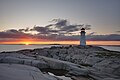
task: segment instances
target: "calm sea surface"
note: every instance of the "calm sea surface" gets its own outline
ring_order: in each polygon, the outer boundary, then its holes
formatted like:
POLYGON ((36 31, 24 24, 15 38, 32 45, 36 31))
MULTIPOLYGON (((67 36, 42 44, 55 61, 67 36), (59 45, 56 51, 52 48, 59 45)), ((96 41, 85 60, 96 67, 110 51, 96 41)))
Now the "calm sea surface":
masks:
POLYGON ((29 49, 42 48, 48 48, 52 46, 59 46, 57 45, 0 45, 0 52, 5 51, 15 51, 25 49, 29 49))
MULTIPOLYGON (((60 46, 58 45, 0 45, 0 52, 5 51, 15 51, 25 49, 29 49, 42 48, 48 47, 48 48, 52 46, 60 46)), ((105 48, 106 49, 116 51, 120 51, 120 47, 114 46, 99 46, 105 48)))

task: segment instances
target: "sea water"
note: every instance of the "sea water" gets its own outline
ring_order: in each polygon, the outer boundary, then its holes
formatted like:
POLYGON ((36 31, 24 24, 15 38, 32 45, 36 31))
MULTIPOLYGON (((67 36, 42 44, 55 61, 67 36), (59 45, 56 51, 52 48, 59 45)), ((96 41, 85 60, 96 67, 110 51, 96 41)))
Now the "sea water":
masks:
POLYGON ((48 48, 52 46, 59 46, 57 45, 0 45, 0 52, 7 51, 16 51, 25 49, 29 49, 42 48, 48 48))
MULTIPOLYGON (((50 48, 52 46, 61 46, 59 45, 0 45, 0 52, 7 51, 15 51, 25 49, 29 49, 42 48, 50 48)), ((99 46, 109 50, 115 51, 119 51, 120 53, 120 46, 99 46)))

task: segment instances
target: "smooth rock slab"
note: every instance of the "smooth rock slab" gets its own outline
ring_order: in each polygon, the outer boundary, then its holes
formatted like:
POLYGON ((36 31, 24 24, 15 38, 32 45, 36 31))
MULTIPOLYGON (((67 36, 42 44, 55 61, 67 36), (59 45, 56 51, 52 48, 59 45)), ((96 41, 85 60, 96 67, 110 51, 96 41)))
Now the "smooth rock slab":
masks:
POLYGON ((76 64, 70 62, 58 60, 56 59, 49 58, 42 56, 38 56, 37 58, 38 60, 41 59, 39 60, 43 59, 48 65, 50 69, 60 69, 70 71, 68 73, 72 75, 73 75, 80 76, 78 75, 86 76, 90 73, 89 72, 86 68, 81 67, 80 69, 80 66, 76 64))
POLYGON ((48 75, 44 74, 37 68, 25 65, 15 64, 0 64, 0 80, 57 80, 57 79, 51 76, 46 76, 48 75))

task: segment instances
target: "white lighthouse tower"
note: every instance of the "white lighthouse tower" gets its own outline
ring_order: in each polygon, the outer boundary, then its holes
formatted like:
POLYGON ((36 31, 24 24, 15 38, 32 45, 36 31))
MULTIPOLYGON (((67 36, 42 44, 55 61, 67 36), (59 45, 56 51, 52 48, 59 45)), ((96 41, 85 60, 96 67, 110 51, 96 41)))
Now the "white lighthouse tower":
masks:
POLYGON ((80 39, 80 45, 85 46, 86 44, 86 39, 85 32, 86 34, 85 29, 86 28, 82 28, 80 34, 81 34, 80 39))

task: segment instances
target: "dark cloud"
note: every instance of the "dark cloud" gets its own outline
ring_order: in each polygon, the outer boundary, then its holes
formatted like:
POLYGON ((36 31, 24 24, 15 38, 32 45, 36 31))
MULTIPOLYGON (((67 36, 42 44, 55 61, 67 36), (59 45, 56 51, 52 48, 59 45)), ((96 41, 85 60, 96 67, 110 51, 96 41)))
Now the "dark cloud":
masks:
POLYGON ((59 30, 48 30, 49 33, 59 33, 59 30))
MULTIPOLYGON (((39 33, 34 35, 31 34, 21 33, 14 30, 10 30, 5 32, 0 32, 0 39, 9 39, 7 40, 11 39, 15 39, 28 38, 38 39, 39 41, 39 39, 42 40, 40 39, 46 40, 44 39, 49 40, 54 40, 52 41, 56 40, 58 41, 65 40, 74 40, 72 41, 77 40, 79 40, 80 36, 78 35, 70 35, 72 34, 68 35, 65 35, 61 33, 62 34, 47 34, 47 35, 39 33)), ((95 32, 91 33, 91 35, 87 35, 86 38, 87 36, 87 40, 98 41, 120 41, 120 35, 118 34, 103 35, 93 35, 94 33, 95 32)))
MULTIPOLYGON (((88 30, 91 29, 91 25, 86 24, 88 25, 80 24, 81 25, 73 24, 69 24, 69 22, 65 19, 54 19, 51 21, 55 23, 53 23, 45 26, 35 26, 32 28, 30 30, 30 28, 15 30, 17 29, 11 29, 6 31, 0 32, 0 38, 1 40, 6 39, 12 39, 10 38, 14 39, 27 38, 39 39, 38 40, 40 39, 41 41, 41 39, 46 40, 44 39, 49 40, 55 40, 59 41, 64 40, 79 40, 80 36, 78 35, 73 35, 73 32, 77 31, 81 31, 79 30, 83 27, 88 30), (29 31, 37 31, 38 33, 33 35, 29 33, 24 33, 29 31)), ((95 35, 96 32, 93 32, 91 33, 86 36, 87 38, 87 40, 105 41, 120 41, 120 35, 118 34, 101 35, 95 35)))
POLYGON ((67 19, 54 19, 51 21, 56 23, 50 25, 49 28, 51 26, 55 26, 55 28, 56 28, 60 31, 65 31, 67 32, 65 33, 70 32, 80 31, 81 28, 85 28, 86 30, 90 30, 91 29, 91 25, 86 24, 88 25, 81 24, 77 25, 71 24, 70 23, 67 19))
MULTIPOLYGON (((39 38, 51 40, 61 41, 64 40, 70 41, 70 40, 74 41, 75 40, 79 40, 80 39, 80 35, 60 35, 54 34, 50 34, 46 36, 37 35, 36 37, 39 38)), ((116 34, 111 34, 107 35, 87 35, 86 38, 87 40, 96 41, 120 41, 120 35, 116 34)))
POLYGON ((60 19, 57 21, 56 22, 54 25, 57 27, 55 28, 60 28, 60 29, 66 26, 67 26, 68 21, 63 19, 60 19))
POLYGON ((32 35, 31 34, 27 34, 14 29, 11 29, 6 31, 0 32, 0 38, 25 38, 32 37, 32 35))
POLYGON ((18 33, 20 32, 14 29, 10 29, 10 30, 5 31, 8 33, 18 33))
POLYGON ((49 25, 44 26, 48 28, 52 26, 53 26, 53 24, 49 24, 49 25))
POLYGON ((86 29, 84 30, 91 30, 91 25, 86 24, 85 27, 82 27, 86 29))
POLYGON ((20 32, 25 31, 25 29, 19 29, 20 32))
POLYGON ((80 30, 80 28, 76 25, 69 25, 67 26, 63 26, 65 27, 61 28, 61 31, 72 32, 80 30))
MULTIPOLYGON (((96 41, 120 41, 120 35, 116 34, 111 34, 107 35, 96 35, 86 36, 87 40, 96 41)), ((60 39, 65 40, 79 40, 80 38, 80 36, 78 35, 74 35, 76 36, 61 36, 57 39, 59 39, 62 40, 60 39)))
POLYGON ((27 32, 31 30, 27 27, 26 29, 20 29, 17 31, 23 32, 21 31, 27 32))
POLYGON ((115 31, 118 33, 120 33, 120 31, 115 31))
POLYGON ((87 36, 87 40, 91 40, 100 41, 120 41, 120 35, 118 34, 110 34, 108 35, 95 35, 87 36))
POLYGON ((34 26, 36 27, 32 27, 34 28, 30 30, 32 31, 36 31, 42 34, 49 34, 48 30, 50 30, 46 27, 34 26))
POLYGON ((44 27, 36 26, 32 29, 30 30, 32 31, 36 31, 43 35, 44 33, 46 35, 54 33, 58 33, 60 31, 58 30, 54 30, 48 27, 49 26, 44 27))
POLYGON ((70 34, 71 33, 72 35, 73 32, 80 31, 81 28, 84 27, 87 29, 87 30, 91 28, 89 27, 92 25, 86 25, 84 26, 84 24, 78 24, 80 25, 74 24, 70 24, 70 22, 66 19, 53 19, 51 22, 53 23, 45 26, 36 26, 36 25, 31 29, 28 28, 24 29, 20 29, 17 31, 23 32, 32 31, 36 31, 43 35, 56 34, 62 35, 60 34, 64 35, 65 34, 70 34))
POLYGON ((97 32, 92 32, 87 35, 87 36, 91 36, 95 34, 97 32))

